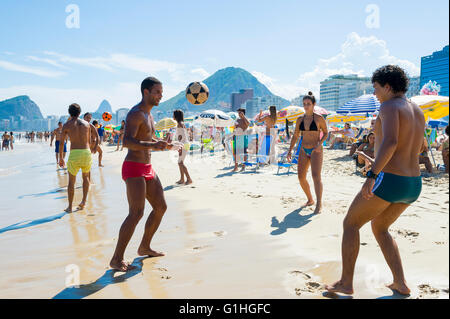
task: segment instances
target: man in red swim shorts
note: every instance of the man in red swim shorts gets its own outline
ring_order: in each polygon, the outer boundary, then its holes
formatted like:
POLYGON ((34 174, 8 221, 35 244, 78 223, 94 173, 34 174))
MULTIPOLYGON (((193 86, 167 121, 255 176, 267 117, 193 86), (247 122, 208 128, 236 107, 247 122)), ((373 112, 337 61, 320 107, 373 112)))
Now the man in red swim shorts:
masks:
POLYGON ((165 255, 150 248, 152 238, 159 226, 167 207, 162 186, 159 179, 151 165, 151 151, 158 151, 175 148, 172 144, 155 139, 155 131, 153 117, 151 113, 152 108, 158 105, 162 97, 163 88, 161 82, 155 78, 149 77, 144 80, 141 85, 142 101, 129 111, 126 120, 123 142, 124 147, 128 148, 128 153, 122 167, 122 177, 126 184, 129 207, 129 214, 121 226, 116 248, 110 263, 111 268, 121 271, 132 270, 132 266, 124 261, 124 253, 138 223, 144 213, 146 198, 153 209, 145 225, 145 231, 138 250, 138 255, 156 257, 165 255))

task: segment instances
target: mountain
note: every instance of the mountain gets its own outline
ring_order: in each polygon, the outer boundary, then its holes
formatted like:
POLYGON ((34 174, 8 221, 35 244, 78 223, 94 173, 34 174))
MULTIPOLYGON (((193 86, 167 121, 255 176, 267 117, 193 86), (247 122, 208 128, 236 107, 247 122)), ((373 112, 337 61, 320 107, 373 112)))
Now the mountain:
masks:
MULTIPOLYGON (((193 111, 197 112, 209 109, 220 109, 225 105, 231 105, 231 93, 238 92, 242 89, 254 89, 254 97, 275 96, 266 86, 261 83, 251 74, 242 68, 229 67, 217 71, 212 75, 203 81, 208 86, 210 94, 208 101, 204 104, 199 106, 195 106, 189 103, 185 96, 185 91, 183 91, 174 97, 160 104, 157 111, 168 112, 178 109, 181 109, 185 111, 193 111)), ((283 99, 284 105, 281 106, 286 106, 290 104, 287 100, 283 99)))
POLYGON ((38 105, 34 102, 27 96, 18 96, 13 98, 6 100, 0 102, 0 119, 6 119, 11 116, 22 116, 28 120, 43 119, 42 114, 38 105))
POLYGON ((103 100, 96 111, 93 113, 98 113, 103 114, 104 112, 108 112, 112 114, 112 108, 110 104, 107 100, 103 100))

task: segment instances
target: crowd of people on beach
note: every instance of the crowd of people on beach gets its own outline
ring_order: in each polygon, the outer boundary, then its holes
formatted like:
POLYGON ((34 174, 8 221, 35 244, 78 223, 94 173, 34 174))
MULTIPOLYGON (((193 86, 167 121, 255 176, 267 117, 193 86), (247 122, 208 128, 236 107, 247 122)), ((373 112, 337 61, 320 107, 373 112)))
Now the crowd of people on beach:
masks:
MULTIPOLYGON (((248 159, 254 155, 257 165, 269 165, 280 161, 275 154, 276 141, 282 141, 290 147, 284 155, 288 163, 296 164, 299 184, 307 199, 305 206, 315 206, 314 214, 322 213, 322 196, 324 188, 321 177, 324 158, 324 145, 329 145, 329 150, 343 145, 349 148, 348 156, 354 159, 356 167, 365 178, 365 182, 350 206, 343 223, 342 256, 343 270, 340 280, 325 287, 329 292, 353 294, 353 275, 359 248, 359 230, 364 224, 371 222, 374 235, 393 274, 393 283, 388 287, 402 294, 410 294, 403 270, 398 248, 388 229, 404 211, 419 198, 422 187, 420 164, 424 164, 429 172, 433 170, 428 154, 430 147, 424 137, 425 120, 421 109, 405 97, 408 86, 408 77, 399 66, 387 65, 376 70, 372 77, 375 94, 381 103, 379 114, 370 121, 370 127, 354 130, 349 122, 341 129, 331 129, 323 116, 315 112, 316 99, 311 91, 303 97, 304 114, 297 119, 293 131, 287 126, 282 129, 277 128, 277 111, 275 106, 271 106, 267 114, 260 113, 256 119, 259 126, 256 134, 245 114, 245 109, 239 109, 233 132, 228 132, 223 128, 200 132, 201 154, 210 142, 225 149, 230 145, 230 154, 233 158, 232 172, 245 170, 247 166, 256 164, 248 159), (310 169, 316 198, 314 198, 306 177, 310 169)), ((70 117, 66 123, 59 122, 57 128, 51 132, 24 134, 28 141, 33 142, 35 138, 55 141, 56 164, 68 170, 68 206, 65 211, 69 213, 73 212, 74 187, 78 171, 82 170, 83 188, 83 197, 76 210, 84 209, 88 197, 93 153, 98 153, 98 164, 102 168, 102 143, 107 142, 117 146, 116 151, 127 148, 128 152, 122 165, 122 178, 126 185, 126 198, 129 204, 129 212, 120 228, 116 247, 110 262, 110 267, 118 271, 129 271, 134 267, 124 260, 124 253, 138 223, 143 216, 146 199, 153 208, 146 222, 143 236, 137 252, 139 256, 159 257, 165 254, 151 248, 151 242, 167 209, 163 188, 151 161, 151 153, 155 151, 177 151, 180 178, 176 183, 182 185, 193 184, 193 179, 185 163, 186 157, 195 139, 196 131, 185 126, 183 110, 174 110, 173 117, 177 125, 174 133, 157 134, 151 110, 158 106, 163 94, 163 84, 157 79, 149 76, 141 84, 142 100, 131 109, 117 132, 106 132, 103 126, 96 121, 91 122, 93 116, 86 112, 81 118, 81 107, 75 103, 71 104, 68 110, 70 117), (70 140, 70 151, 66 149, 70 140), (70 155, 65 162, 67 151, 70 155)), ((432 147, 442 152, 446 172, 448 172, 449 142, 447 125, 444 135, 432 147)), ((2 147, 13 146, 13 134, 4 133, 2 147)))

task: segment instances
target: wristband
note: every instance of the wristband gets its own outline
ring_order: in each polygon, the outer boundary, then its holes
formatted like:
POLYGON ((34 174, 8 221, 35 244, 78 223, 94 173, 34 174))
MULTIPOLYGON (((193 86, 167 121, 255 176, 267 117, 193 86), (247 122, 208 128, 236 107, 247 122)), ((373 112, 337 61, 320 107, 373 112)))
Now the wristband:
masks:
POLYGON ((368 178, 377 179, 378 177, 378 175, 373 172, 374 171, 370 170, 366 173, 366 177, 368 178))

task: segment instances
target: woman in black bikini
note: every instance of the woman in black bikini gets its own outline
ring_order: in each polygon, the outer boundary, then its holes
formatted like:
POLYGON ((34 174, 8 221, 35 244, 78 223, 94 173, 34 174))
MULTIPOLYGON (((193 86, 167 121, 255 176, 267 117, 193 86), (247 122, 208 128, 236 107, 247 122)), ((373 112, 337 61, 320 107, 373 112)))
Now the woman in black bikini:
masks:
POLYGON ((321 179, 321 174, 323 159, 323 143, 326 139, 328 135, 327 125, 325 119, 320 115, 314 112, 314 107, 316 103, 315 97, 310 91, 303 99, 303 105, 305 110, 305 114, 297 119, 296 128, 291 143, 287 158, 290 162, 292 157, 291 153, 301 133, 302 138, 301 143, 298 164, 298 176, 300 184, 308 199, 306 206, 311 206, 315 203, 312 196, 309 185, 306 179, 306 175, 310 165, 312 174, 317 201, 316 207, 314 213, 320 214, 322 206, 322 197, 323 187, 321 179), (322 131, 322 137, 320 137, 322 131))

